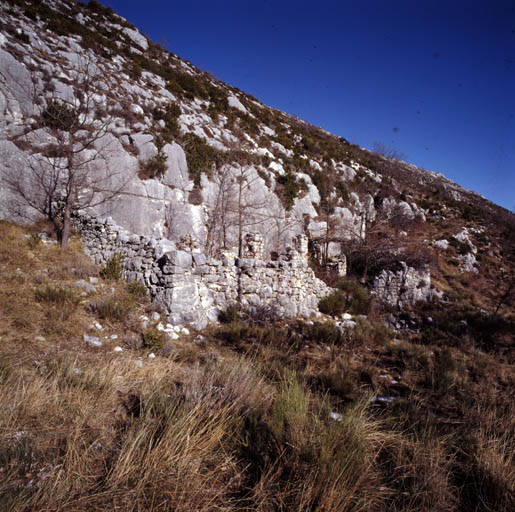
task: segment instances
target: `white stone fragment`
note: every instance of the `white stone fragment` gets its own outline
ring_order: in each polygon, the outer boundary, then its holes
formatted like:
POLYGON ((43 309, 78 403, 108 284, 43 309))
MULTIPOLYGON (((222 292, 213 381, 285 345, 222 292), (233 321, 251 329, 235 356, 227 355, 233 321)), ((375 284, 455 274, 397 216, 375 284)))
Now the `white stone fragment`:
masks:
POLYGON ((341 422, 343 419, 343 418, 342 414, 335 412, 330 412, 330 418, 335 421, 341 422))
POLYGON ((131 112, 136 115, 143 115, 144 113, 143 109, 138 105, 136 104, 131 104, 130 109, 131 112))
POLYGON ((148 353, 148 358, 151 359, 155 359, 156 355, 154 353, 150 353, 149 355, 148 353))
POLYGON ((100 347, 103 345, 102 344, 101 340, 97 337, 87 335, 83 335, 83 338, 85 342, 92 346, 96 347, 100 347))
POLYGON ((116 346, 113 351, 116 352, 121 352, 123 351, 122 347, 118 346, 116 346))
POLYGON ((432 244, 433 246, 444 250, 448 249, 449 245, 449 244, 448 240, 444 239, 439 239, 441 240, 434 241, 432 244))

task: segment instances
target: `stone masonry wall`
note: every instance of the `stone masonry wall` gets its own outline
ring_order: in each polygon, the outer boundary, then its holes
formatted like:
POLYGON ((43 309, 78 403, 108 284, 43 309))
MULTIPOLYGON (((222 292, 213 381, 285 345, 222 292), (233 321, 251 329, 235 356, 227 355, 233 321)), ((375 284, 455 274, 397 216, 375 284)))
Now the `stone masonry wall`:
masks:
POLYGON ((267 305, 273 306, 281 317, 290 317, 301 315, 308 316, 317 311, 319 299, 331 292, 331 288, 316 277, 307 263, 307 240, 302 234, 293 241, 294 248, 288 248, 285 254, 276 261, 262 261, 260 240, 254 235, 245 238, 252 245, 244 250, 245 258, 237 258, 229 254, 219 260, 206 258, 199 250, 179 250, 172 241, 131 234, 109 220, 99 220, 85 213, 75 217, 75 225, 80 233, 87 253, 97 264, 104 265, 111 256, 119 253, 123 258, 124 276, 128 281, 142 281, 149 290, 153 300, 163 305, 168 314, 168 322, 175 324, 189 324, 199 328, 217 320, 219 311, 240 297, 242 305, 251 307, 267 305))

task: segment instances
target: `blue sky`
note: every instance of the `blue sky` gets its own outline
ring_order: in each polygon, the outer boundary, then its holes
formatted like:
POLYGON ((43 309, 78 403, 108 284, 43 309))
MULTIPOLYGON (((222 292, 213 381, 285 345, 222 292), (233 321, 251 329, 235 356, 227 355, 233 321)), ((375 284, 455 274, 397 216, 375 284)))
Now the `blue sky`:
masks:
POLYGON ((271 0, 154 1, 104 0, 151 38, 214 76, 255 96, 264 103, 297 116, 365 147, 372 148, 374 140, 393 146, 405 155, 407 160, 423 168, 440 172, 460 184, 509 209, 515 209, 515 1, 391 1, 271 0))

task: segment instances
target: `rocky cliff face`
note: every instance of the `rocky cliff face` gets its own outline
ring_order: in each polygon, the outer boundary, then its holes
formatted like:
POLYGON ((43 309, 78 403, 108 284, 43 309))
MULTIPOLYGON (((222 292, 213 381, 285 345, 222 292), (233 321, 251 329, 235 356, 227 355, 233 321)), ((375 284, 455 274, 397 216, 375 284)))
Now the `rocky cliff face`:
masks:
MULTIPOLYGON (((73 163, 79 170, 80 184, 74 183, 75 210, 86 211, 97 219, 110 217, 115 224, 135 235, 169 240, 172 245, 188 242, 208 258, 219 258, 226 250, 241 250, 243 236, 250 232, 262 235, 264 260, 283 251, 297 235, 308 235, 319 265, 335 264, 347 254, 350 272, 367 281, 375 276, 383 289, 398 279, 380 272, 394 261, 404 261, 416 271, 427 272, 444 250, 439 244, 443 233, 456 232, 472 222, 472 238, 481 238, 494 218, 508 219, 510 214, 440 175, 368 151, 277 110, 203 72, 149 40, 118 14, 94 1, 87 6, 71 1, 0 1, 0 215, 6 219, 33 219, 59 199, 70 175, 62 147, 70 144, 77 154, 73 163), (66 112, 76 113, 82 128, 72 132, 66 125, 66 112), (54 180, 57 193, 48 201, 48 180, 54 180)), ((472 247, 456 237, 460 252, 457 259, 462 272, 476 272, 480 264, 472 247)), ((501 243, 490 247, 501 254, 501 243)))

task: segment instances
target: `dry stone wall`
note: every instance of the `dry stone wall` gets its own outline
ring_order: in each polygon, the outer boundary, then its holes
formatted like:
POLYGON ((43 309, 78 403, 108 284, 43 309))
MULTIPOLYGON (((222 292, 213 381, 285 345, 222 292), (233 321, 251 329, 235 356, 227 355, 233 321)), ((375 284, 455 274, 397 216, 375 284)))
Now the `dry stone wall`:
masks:
POLYGON ((245 238, 248 245, 243 252, 246 257, 238 258, 226 253, 221 259, 207 258, 201 251, 179 249, 172 241, 133 234, 118 226, 111 219, 101 220, 86 214, 81 214, 75 218, 75 226, 81 234, 86 253, 102 266, 115 254, 120 254, 123 262, 124 276, 128 281, 140 281, 146 285, 154 301, 162 304, 167 312, 169 322, 175 324, 188 324, 200 328, 217 319, 220 310, 239 299, 244 306, 253 307, 272 306, 281 317, 308 316, 318 310, 318 301, 332 291, 327 285, 316 277, 307 263, 307 239, 301 234, 277 261, 266 261, 262 259, 260 239, 253 235, 245 238))

